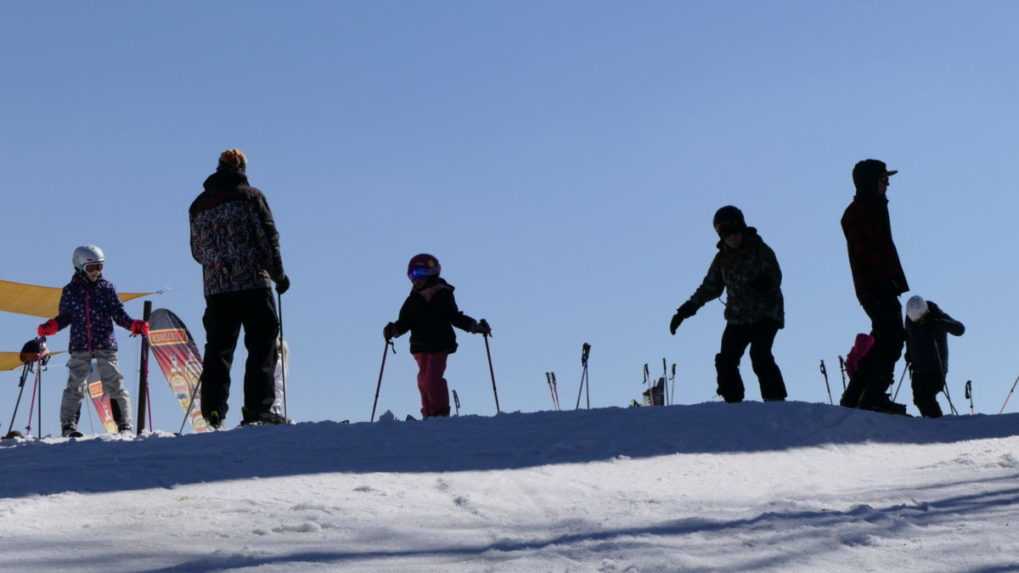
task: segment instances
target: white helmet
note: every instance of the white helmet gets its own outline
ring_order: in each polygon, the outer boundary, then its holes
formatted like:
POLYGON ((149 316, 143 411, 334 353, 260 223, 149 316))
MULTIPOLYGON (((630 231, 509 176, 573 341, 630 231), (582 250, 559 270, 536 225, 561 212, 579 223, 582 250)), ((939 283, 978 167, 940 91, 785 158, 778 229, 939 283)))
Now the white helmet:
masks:
POLYGON ((911 321, 916 322, 922 319, 928 313, 928 304, 921 296, 912 296, 907 303, 906 313, 911 321))
POLYGON ((98 263, 102 264, 106 260, 103 252, 97 245, 87 245, 77 247, 74 251, 72 261, 74 268, 81 272, 85 272, 86 265, 98 263))

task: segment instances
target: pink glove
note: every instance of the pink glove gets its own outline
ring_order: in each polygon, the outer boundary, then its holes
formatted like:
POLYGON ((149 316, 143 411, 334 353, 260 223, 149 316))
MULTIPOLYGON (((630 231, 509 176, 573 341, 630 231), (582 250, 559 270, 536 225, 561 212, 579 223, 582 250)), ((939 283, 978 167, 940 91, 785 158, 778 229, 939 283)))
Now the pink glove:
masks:
POLYGON ((142 335, 146 337, 149 337, 150 328, 147 322, 140 320, 135 320, 131 322, 130 331, 132 336, 142 335))
POLYGON ((56 335, 60 328, 58 323, 55 319, 51 319, 41 325, 37 329, 37 335, 41 337, 56 335))

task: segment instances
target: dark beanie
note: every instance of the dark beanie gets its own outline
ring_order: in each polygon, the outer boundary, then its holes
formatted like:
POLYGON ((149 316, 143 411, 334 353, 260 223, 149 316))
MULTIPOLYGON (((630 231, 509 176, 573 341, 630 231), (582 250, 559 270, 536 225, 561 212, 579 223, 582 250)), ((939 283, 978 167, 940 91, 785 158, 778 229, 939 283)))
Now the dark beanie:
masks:
POLYGON ((717 229, 720 227, 728 227, 743 230, 746 226, 745 220, 742 212, 736 206, 728 205, 717 210, 713 219, 713 226, 717 229))

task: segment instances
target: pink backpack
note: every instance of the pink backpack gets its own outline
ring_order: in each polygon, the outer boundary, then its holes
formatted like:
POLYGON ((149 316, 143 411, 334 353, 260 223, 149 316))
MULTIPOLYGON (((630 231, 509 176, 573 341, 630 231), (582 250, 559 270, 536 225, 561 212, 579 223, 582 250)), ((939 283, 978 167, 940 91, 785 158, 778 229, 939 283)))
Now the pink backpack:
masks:
POLYGON ((856 336, 854 344, 846 359, 846 373, 852 378, 858 370, 860 363, 869 353, 875 345, 875 338, 869 334, 860 333, 856 336))

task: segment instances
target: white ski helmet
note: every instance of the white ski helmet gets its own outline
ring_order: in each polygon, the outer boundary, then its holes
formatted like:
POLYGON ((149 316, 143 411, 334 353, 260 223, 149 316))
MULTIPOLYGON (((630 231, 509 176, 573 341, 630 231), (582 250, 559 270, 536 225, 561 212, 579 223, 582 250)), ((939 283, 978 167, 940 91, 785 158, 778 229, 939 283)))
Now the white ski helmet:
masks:
POLYGON ((910 320, 914 322, 921 320, 927 313, 929 309, 926 301, 921 296, 912 296, 907 303, 906 313, 910 320))
POLYGON ((86 265, 98 263, 102 264, 106 260, 103 252, 97 245, 87 245, 77 247, 74 251, 72 261, 74 268, 81 272, 85 272, 86 265))

